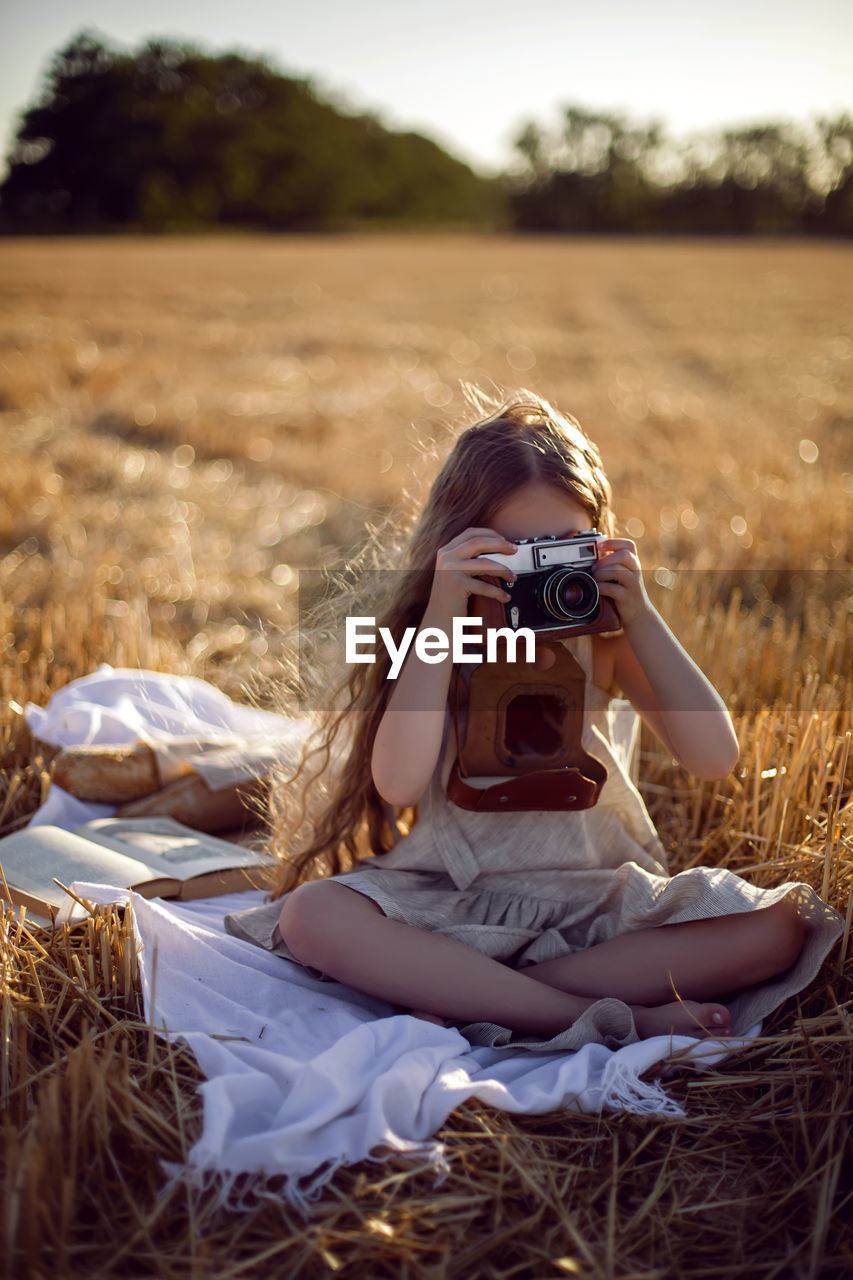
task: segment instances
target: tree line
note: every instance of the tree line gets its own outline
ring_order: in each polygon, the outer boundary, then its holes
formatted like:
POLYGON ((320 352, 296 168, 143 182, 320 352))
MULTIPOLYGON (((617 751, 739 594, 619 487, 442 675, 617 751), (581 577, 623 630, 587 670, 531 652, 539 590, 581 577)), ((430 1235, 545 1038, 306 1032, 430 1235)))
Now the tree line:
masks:
POLYGON ((566 106, 556 127, 548 130, 531 121, 521 129, 514 145, 522 160, 508 191, 514 226, 530 231, 732 234, 797 234, 850 235, 853 231, 853 116, 845 114, 804 125, 770 123, 711 131, 675 143, 658 124, 638 124, 617 113, 597 112, 566 106))
POLYGON ((230 53, 207 55, 191 45, 152 39, 137 54, 112 50, 95 33, 83 32, 53 57, 39 101, 23 113, 0 194, 0 226, 12 231, 77 232, 115 228, 160 231, 226 226, 285 231, 332 228, 359 221, 476 222, 492 217, 489 184, 421 134, 388 131, 373 116, 350 114, 323 100, 310 81, 280 74, 263 60, 230 53))
POLYGON ((804 125, 773 123, 713 131, 675 143, 658 124, 638 124, 619 114, 567 106, 551 129, 530 121, 517 134, 512 172, 487 180, 420 133, 388 130, 372 113, 353 113, 323 97, 310 80, 285 75, 262 59, 235 53, 210 54, 188 43, 151 39, 135 53, 113 49, 95 32, 83 31, 53 56, 37 101, 22 112, 0 192, 0 231, 8 234, 199 230, 211 227, 276 231, 334 230, 373 225, 471 225, 537 233, 853 234, 853 117, 845 114, 804 125))

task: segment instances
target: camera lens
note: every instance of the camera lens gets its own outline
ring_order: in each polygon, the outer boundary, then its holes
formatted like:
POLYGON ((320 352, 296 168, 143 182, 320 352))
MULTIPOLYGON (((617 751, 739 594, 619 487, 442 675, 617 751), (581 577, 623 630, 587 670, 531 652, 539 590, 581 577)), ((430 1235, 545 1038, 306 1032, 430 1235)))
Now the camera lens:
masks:
POLYGON ((554 617, 560 620, 582 621, 596 614, 599 602, 599 593, 596 581, 591 575, 577 570, 564 570, 553 574, 543 584, 541 596, 544 608, 554 617))

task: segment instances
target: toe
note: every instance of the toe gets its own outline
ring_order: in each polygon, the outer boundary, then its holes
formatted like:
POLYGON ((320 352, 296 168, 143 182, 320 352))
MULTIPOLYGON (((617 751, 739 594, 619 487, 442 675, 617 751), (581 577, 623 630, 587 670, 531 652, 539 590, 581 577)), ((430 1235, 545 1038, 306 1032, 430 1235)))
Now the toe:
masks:
POLYGON ((720 1035, 730 1035, 730 1016, 728 1010, 722 1005, 707 1005, 701 1020, 711 1034, 720 1035))

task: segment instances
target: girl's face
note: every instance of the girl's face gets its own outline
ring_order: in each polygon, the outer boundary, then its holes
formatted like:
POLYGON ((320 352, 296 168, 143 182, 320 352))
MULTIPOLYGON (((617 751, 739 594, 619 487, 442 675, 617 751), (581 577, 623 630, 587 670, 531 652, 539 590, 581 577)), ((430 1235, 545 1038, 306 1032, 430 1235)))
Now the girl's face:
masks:
POLYGON ((594 525, 594 518, 588 509, 566 492, 542 481, 530 481, 520 488, 497 510, 488 522, 489 526, 501 535, 514 542, 527 538, 537 538, 550 536, 567 537, 591 529, 594 525))

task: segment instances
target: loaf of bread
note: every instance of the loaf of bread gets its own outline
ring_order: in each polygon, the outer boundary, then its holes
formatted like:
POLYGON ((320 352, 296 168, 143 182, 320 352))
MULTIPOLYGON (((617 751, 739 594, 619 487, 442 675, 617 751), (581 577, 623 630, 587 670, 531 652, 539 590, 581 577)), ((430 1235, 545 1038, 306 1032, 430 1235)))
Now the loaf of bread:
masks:
POLYGON ((246 783, 214 791, 196 774, 175 781, 146 797, 124 805, 118 810, 117 817, 168 816, 196 830, 212 833, 239 829, 258 817, 259 811, 258 799, 264 792, 263 782, 246 783))
POLYGON ((155 754, 150 747, 141 742, 128 746, 110 746, 102 745, 78 746, 62 750, 55 758, 53 768, 53 782, 80 800, 111 804, 118 804, 144 797, 158 791, 162 785, 155 754))

